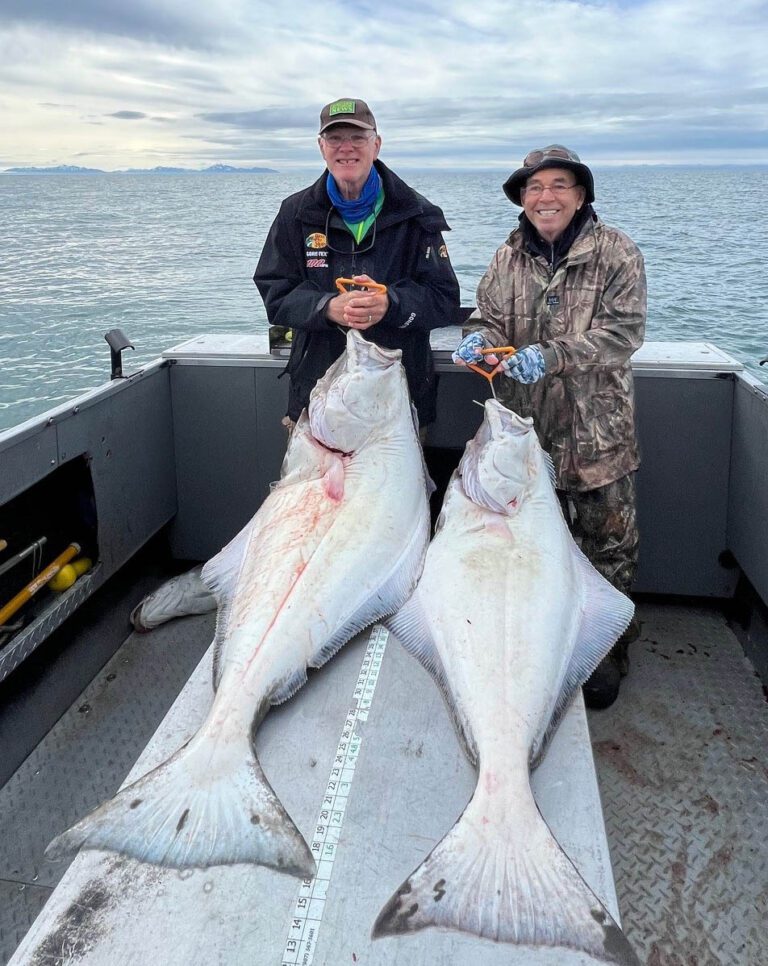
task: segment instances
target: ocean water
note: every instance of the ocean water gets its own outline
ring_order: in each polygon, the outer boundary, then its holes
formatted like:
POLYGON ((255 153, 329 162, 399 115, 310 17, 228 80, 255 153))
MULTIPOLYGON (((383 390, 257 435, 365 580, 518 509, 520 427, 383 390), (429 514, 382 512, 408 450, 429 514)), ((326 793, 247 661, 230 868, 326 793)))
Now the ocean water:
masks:
MULTIPOLYGON (((123 354, 125 372, 151 361, 165 349, 205 332, 267 331, 266 314, 251 278, 260 250, 282 198, 310 183, 320 171, 272 175, 211 175, 0 176, 0 216, 3 231, 0 259, 0 429, 8 428, 109 379, 110 355, 103 334, 113 327, 122 328, 137 349, 123 354)), ((768 188, 768 168, 630 167, 595 169, 598 213, 604 220, 628 232, 645 254, 649 286, 648 339, 712 341, 743 362, 758 378, 768 382, 768 367, 757 364, 768 355, 768 215, 764 203, 768 188)), ((500 192, 505 173, 401 172, 408 182, 443 208, 452 230, 446 240, 461 285, 463 305, 474 304, 475 287, 495 251, 516 223, 517 211, 500 192)))

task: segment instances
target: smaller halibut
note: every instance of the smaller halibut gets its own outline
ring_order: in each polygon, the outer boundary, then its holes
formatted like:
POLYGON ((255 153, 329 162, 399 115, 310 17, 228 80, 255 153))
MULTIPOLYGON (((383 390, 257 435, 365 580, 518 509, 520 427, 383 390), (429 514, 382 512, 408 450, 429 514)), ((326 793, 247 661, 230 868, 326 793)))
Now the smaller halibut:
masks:
POLYGON ((465 749, 479 770, 475 793, 458 821, 384 907, 374 926, 373 937, 405 933, 434 926, 463 931, 500 942, 532 947, 559 947, 585 952, 599 961, 614 964, 639 964, 623 933, 557 843, 536 806, 530 784, 530 770, 537 763, 574 696, 631 621, 633 603, 599 575, 573 541, 555 493, 553 465, 538 442, 532 423, 491 399, 485 403, 485 419, 452 478, 417 589, 402 611, 385 622, 407 649, 430 671, 444 694, 465 749))
POLYGON ((195 735, 167 760, 53 840, 46 853, 54 858, 80 847, 113 850, 150 863, 179 869, 236 863, 255 863, 304 878, 315 875, 315 863, 308 845, 266 779, 254 752, 253 735, 270 706, 287 701, 307 680, 307 667, 322 667, 354 634, 398 609, 410 596, 419 577, 429 537, 428 481, 399 350, 383 350, 350 329, 345 352, 318 383, 290 439, 279 482, 244 529, 203 568, 202 580, 217 598, 218 612, 214 651, 215 696, 209 714, 195 735))

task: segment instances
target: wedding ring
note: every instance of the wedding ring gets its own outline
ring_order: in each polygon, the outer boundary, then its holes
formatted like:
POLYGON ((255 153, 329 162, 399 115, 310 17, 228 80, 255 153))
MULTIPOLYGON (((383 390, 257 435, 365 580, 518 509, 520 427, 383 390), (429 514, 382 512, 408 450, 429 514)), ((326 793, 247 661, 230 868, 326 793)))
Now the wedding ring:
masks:
POLYGON ((368 319, 368 320, 369 325, 372 321, 372 316, 373 315, 369 314, 368 319))

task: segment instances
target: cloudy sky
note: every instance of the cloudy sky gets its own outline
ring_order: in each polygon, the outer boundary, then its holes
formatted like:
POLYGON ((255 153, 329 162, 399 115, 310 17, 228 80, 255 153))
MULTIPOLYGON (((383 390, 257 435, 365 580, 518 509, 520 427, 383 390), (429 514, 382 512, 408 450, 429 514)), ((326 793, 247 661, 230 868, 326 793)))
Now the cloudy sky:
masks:
POLYGON ((269 0, 0 0, 0 167, 71 164, 108 169, 169 165, 196 168, 215 163, 270 166, 281 170, 317 165, 316 122, 321 104, 341 96, 365 97, 375 112, 385 144, 385 157, 401 166, 506 167, 532 147, 560 140, 592 162, 768 162, 768 0, 378 0, 269 0))

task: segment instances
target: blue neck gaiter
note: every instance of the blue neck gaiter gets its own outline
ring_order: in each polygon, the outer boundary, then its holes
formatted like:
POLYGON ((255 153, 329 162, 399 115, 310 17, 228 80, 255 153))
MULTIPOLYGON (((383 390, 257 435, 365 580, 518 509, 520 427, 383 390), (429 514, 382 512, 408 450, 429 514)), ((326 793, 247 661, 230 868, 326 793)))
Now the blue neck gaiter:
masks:
POLYGON ((333 205, 340 213, 344 221, 353 224, 362 221, 373 214, 381 183, 381 178, 373 165, 371 170, 358 198, 354 200, 347 200, 342 196, 332 175, 328 172, 326 182, 327 193, 333 205))

